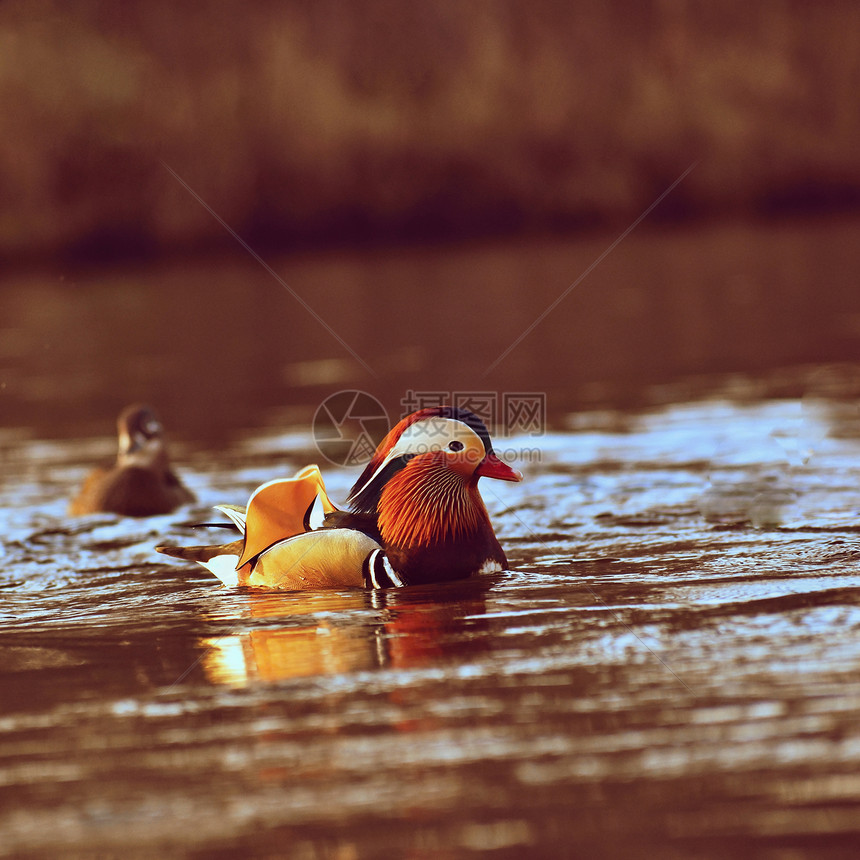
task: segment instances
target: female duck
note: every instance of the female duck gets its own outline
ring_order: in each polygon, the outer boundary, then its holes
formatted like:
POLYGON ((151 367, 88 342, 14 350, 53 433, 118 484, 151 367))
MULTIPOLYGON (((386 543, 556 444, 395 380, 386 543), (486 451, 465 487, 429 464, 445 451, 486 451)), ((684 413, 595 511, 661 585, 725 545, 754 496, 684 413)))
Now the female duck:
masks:
POLYGON ((194 501, 194 496, 180 481, 170 467, 162 433, 162 426, 149 406, 133 405, 125 408, 118 417, 118 454, 115 464, 111 468, 98 467, 90 473, 76 497, 71 501, 68 512, 73 517, 97 512, 111 512, 123 515, 139 517, 169 513, 182 504, 194 501))
POLYGON ((157 547, 164 554, 200 562, 228 585, 289 589, 363 587, 377 588, 454 580, 505 568, 508 560, 497 540, 476 484, 481 476, 516 482, 523 477, 496 457, 486 427, 472 412, 450 406, 421 410, 405 418, 389 432, 349 494, 349 511, 338 510, 327 496, 318 467, 309 465, 293 478, 270 481, 253 492, 246 511, 230 506, 219 506, 243 532, 242 538, 229 544, 205 547, 157 547), (325 517, 320 528, 312 529, 309 519, 318 499, 325 517))

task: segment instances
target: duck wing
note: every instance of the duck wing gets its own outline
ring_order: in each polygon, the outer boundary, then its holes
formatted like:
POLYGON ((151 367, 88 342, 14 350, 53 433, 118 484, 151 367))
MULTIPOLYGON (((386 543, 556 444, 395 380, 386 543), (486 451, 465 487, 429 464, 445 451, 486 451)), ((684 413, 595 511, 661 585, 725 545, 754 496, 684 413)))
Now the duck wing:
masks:
MULTIPOLYGON (((314 504, 319 496, 325 514, 337 510, 328 497, 318 466, 312 465, 301 470, 291 479, 277 479, 264 483, 253 492, 249 500, 245 517, 245 544, 238 566, 242 566, 279 541, 310 531, 310 517, 314 504)), ((224 511, 232 519, 230 512, 224 511)))
POLYGON ((380 545, 365 534, 351 529, 321 529, 295 536, 279 542, 263 551, 252 565, 248 565, 240 570, 238 584, 273 589, 296 590, 364 587, 366 583, 365 562, 374 551, 380 549, 380 545))
MULTIPOLYGON (((294 538, 312 535, 309 524, 310 514, 318 498, 325 515, 333 514, 337 509, 328 497, 318 465, 304 467, 293 478, 272 480, 257 488, 252 494, 246 508, 227 504, 216 506, 243 533, 243 538, 226 544, 188 547, 158 546, 157 551, 169 556, 197 562, 209 570, 227 586, 255 584, 248 580, 257 568, 258 558, 269 550, 294 538)), ((327 559, 335 555, 338 549, 344 552, 348 568, 358 550, 354 540, 339 539, 318 547, 315 541, 301 544, 295 557, 285 548, 267 558, 264 571, 261 567, 258 579, 279 579, 278 565, 282 563, 288 582, 299 582, 311 575, 304 570, 324 568, 327 559), (306 562, 300 563, 304 552, 313 548, 313 552, 306 562), (298 562, 294 579, 290 579, 292 569, 298 562)), ((269 587, 299 588, 315 586, 309 585, 278 585, 269 587)), ((378 545, 371 540, 372 546, 365 555, 378 545)), ((333 585, 339 584, 340 580, 335 575, 333 585)))

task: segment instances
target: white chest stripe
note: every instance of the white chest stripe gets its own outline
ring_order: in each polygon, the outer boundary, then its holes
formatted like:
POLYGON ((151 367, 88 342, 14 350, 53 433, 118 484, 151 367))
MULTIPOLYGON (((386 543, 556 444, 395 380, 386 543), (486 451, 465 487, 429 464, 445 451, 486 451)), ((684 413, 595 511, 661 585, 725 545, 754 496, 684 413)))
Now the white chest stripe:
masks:
POLYGON ((368 569, 370 576, 370 585, 375 589, 394 587, 404 587, 403 581, 393 568, 385 555, 383 550, 379 549, 373 551, 368 560, 368 569))
POLYGON ((382 555, 382 561, 388 577, 396 587, 403 587, 404 583, 397 573, 394 570, 384 552, 382 555))

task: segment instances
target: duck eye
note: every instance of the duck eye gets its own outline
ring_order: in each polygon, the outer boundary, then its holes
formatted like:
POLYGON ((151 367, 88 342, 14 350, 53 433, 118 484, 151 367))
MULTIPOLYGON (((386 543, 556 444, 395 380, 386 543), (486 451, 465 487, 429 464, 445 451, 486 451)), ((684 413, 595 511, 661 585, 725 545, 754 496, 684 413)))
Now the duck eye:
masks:
POLYGON ((465 446, 461 441, 457 440, 452 440, 448 446, 449 450, 454 452, 458 452, 462 450, 465 446))

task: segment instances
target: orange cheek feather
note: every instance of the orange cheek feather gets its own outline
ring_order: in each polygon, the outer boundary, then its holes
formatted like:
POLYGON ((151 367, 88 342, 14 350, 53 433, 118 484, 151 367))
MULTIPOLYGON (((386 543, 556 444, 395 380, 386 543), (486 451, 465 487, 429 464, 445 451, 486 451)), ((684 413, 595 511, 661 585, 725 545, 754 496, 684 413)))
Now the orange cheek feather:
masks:
POLYGON ((466 480, 446 465, 444 453, 437 452, 416 457, 400 472, 390 480, 383 491, 379 506, 379 526, 385 543, 400 547, 425 546, 476 533, 483 524, 489 524, 489 518, 474 482, 466 480))

